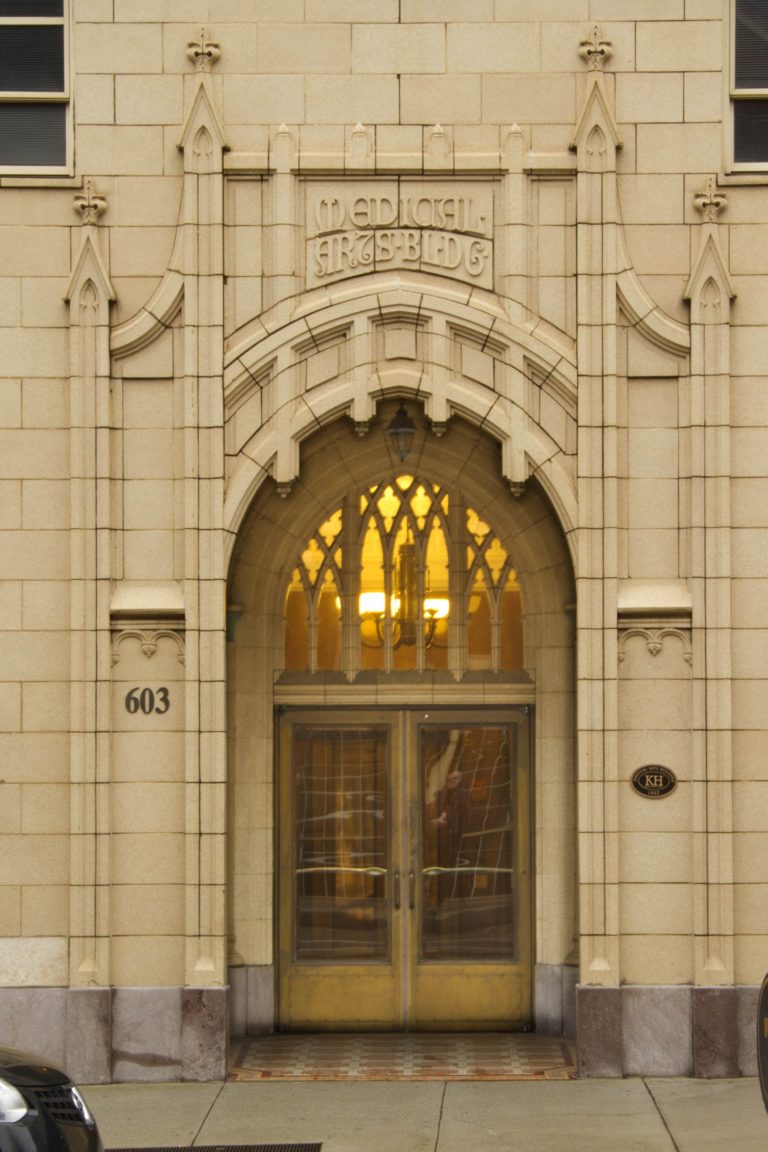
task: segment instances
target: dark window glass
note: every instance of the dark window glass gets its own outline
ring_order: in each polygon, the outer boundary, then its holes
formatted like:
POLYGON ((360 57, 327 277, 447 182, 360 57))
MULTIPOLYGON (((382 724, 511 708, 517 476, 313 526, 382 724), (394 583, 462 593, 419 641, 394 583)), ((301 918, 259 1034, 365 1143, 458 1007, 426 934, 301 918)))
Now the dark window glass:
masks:
POLYGON ((0 25, 0 91, 60 92, 64 90, 64 31, 62 26, 28 26, 0 25))
POLYGON ((764 162, 768 161, 768 100, 734 100, 734 158, 737 163, 764 162))
POLYGON ((735 88, 768 88, 768 4, 763 0, 737 0, 736 15, 735 60, 735 88))
POLYGON ((11 166, 63 166, 66 162, 66 104, 9 103, 0 103, 0 165, 11 166))
POLYGON ((0 17, 36 17, 40 18, 63 17, 63 0, 0 0, 0 17))

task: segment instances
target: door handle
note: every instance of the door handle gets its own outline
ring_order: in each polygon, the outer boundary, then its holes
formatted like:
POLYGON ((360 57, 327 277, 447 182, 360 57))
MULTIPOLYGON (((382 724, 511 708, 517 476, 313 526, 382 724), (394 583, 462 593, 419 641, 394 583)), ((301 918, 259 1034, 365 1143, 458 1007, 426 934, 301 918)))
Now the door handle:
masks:
POLYGON ((310 866, 295 869, 297 875, 302 875, 332 873, 349 873, 360 874, 372 877, 386 876, 386 869, 376 866, 362 866, 358 867, 350 866, 310 866))
POLYGON ((400 871, 396 870, 394 873, 394 906, 395 910, 400 910, 401 904, 401 880, 400 871))
POLYGON ((415 906, 415 877, 414 872, 412 869, 409 874, 409 908, 412 910, 415 906))

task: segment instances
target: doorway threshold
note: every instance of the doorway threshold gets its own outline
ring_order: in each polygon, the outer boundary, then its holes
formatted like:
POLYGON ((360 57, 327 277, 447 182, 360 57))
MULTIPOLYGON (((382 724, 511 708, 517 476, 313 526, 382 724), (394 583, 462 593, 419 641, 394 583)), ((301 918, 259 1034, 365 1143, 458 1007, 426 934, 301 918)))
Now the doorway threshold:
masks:
POLYGON ((409 1081, 572 1080, 578 1076, 575 1044, 564 1038, 522 1033, 478 1033, 338 1033, 278 1034, 246 1039, 235 1044, 232 1051, 228 1079, 232 1081, 409 1081))

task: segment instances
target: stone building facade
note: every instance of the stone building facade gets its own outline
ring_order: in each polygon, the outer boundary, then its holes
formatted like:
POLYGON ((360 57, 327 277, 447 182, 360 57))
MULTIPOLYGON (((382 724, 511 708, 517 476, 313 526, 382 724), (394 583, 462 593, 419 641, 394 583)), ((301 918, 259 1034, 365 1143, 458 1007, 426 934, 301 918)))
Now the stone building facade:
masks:
MULTIPOLYGON (((230 1037, 284 1028, 523 1027, 578 1036, 582 1075, 752 1073, 755 995, 768 963, 768 746, 765 657, 768 622, 768 304, 768 143, 760 154, 768 6, 753 0, 22 0, 4 5, 0 31, 21 63, 0 92, 0 530, 0 1039, 46 1050, 83 1080, 221 1077, 230 1037), (427 763, 480 733, 513 743, 494 866, 471 857, 467 833, 451 864, 429 862, 426 846, 447 802, 427 763), (322 850, 300 822, 302 747, 349 738, 387 751, 364 821, 334 783, 337 825, 359 820, 357 847, 338 829, 322 850), (452 873, 452 935, 444 953, 429 952, 452 873), (383 574, 377 601, 363 599, 373 569, 383 574), (393 441, 399 418, 411 440, 402 451, 393 441), (443 1003, 473 985, 452 1016, 443 1003)), ((466 804, 489 813, 487 765, 473 774, 466 804)))

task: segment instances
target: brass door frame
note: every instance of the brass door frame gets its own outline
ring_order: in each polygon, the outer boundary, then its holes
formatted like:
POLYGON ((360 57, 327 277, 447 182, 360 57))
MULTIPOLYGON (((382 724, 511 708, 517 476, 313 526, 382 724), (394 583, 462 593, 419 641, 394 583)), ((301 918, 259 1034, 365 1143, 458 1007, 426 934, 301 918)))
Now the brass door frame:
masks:
POLYGON ((391 915, 397 900, 393 880, 393 861, 400 856, 400 821, 392 819, 391 804, 388 813, 389 866, 386 881, 386 898, 389 905, 389 955, 386 962, 367 961, 338 963, 327 961, 299 963, 294 957, 294 917, 295 903, 292 739, 294 731, 302 725, 330 728, 334 730, 386 727, 389 733, 390 764, 396 764, 398 743, 390 738, 400 725, 393 725, 393 713, 369 710, 283 710, 279 716, 278 807, 278 867, 276 879, 276 906, 278 917, 278 1026, 294 1030, 313 1029, 351 1030, 362 1026, 371 1030, 386 1030, 403 1025, 402 987, 397 978, 399 967, 394 961, 401 951, 402 918, 391 915), (317 1019, 314 1014, 318 1003, 335 1005, 332 1020, 317 1019))
POLYGON ((283 708, 279 710, 276 910, 278 917, 278 1027, 289 1029, 369 1030, 526 1028, 532 1016, 533 953, 532 831, 533 827, 532 751, 532 709, 526 705, 505 707, 394 707, 377 709, 345 708, 283 708), (369 961, 313 964, 293 959, 295 881, 292 744, 294 731, 302 726, 359 729, 375 726, 389 729, 388 814, 390 851, 386 883, 390 938, 389 959, 383 964, 369 961), (463 729, 514 726, 515 739, 522 738, 522 748, 515 750, 515 918, 519 949, 513 961, 422 960, 419 955, 425 884, 418 870, 422 862, 422 775, 419 746, 421 728, 440 725, 463 729))

